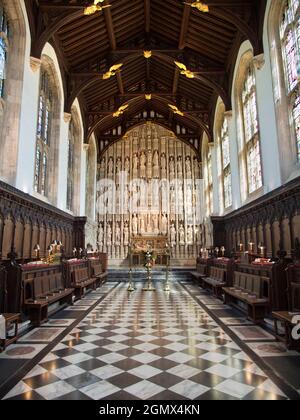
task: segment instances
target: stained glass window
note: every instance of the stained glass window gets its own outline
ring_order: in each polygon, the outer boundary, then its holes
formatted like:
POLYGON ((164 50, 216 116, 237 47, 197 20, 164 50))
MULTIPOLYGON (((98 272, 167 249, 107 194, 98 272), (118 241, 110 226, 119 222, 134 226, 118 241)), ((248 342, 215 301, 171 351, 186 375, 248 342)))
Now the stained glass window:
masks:
POLYGON ((221 130, 220 145, 221 159, 221 163, 222 167, 221 174, 222 185, 224 201, 224 205, 225 209, 229 208, 232 204, 232 184, 231 175, 230 152, 230 147, 229 132, 228 123, 225 117, 223 123, 221 130))
POLYGON ((299 12, 300 0, 286 0, 282 15, 282 19, 280 27, 280 32, 283 60, 285 73, 286 89, 290 105, 291 117, 291 121, 293 128, 296 144, 296 151, 298 162, 300 162, 300 124, 299 120, 300 116, 300 92, 300 54, 299 50, 300 46, 300 19, 299 12))
POLYGON ((37 133, 36 154, 35 177, 34 187, 36 192, 46 196, 47 194, 48 172, 48 165, 51 141, 50 142, 51 128, 52 104, 52 94, 50 86, 49 77, 48 73, 42 69, 41 76, 38 112, 37 133))
POLYGON ((68 160, 68 170, 67 191, 67 209, 71 211, 73 211, 74 188, 74 167, 75 139, 74 126, 73 121, 71 121, 69 131, 68 160))
POLYGON ((7 60, 8 56, 7 54, 9 42, 9 24, 2 5, 0 3, 0 97, 4 99, 5 89, 6 70, 7 64, 7 60))
POLYGON ((256 88, 254 70, 252 66, 249 66, 244 85, 242 96, 242 104, 243 114, 245 150, 244 156, 245 156, 247 171, 247 177, 248 193, 250 194, 259 189, 262 185, 262 174, 261 159, 260 142, 259 129, 256 94, 256 88))

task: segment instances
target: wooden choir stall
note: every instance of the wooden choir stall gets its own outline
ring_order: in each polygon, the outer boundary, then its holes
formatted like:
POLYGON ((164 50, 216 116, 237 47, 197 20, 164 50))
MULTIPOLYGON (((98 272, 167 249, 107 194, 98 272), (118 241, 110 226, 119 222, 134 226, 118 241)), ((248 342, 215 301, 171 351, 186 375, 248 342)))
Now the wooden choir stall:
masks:
POLYGON ((0 289, 1 294, 0 309, 0 313, 20 314, 21 321, 30 320, 33 326, 39 326, 48 320, 49 316, 69 305, 72 305, 76 299, 81 299, 89 288, 94 289, 98 288, 105 282, 107 275, 107 259, 106 254, 102 254, 89 258, 66 260, 54 259, 33 261, 25 264, 19 264, 16 259, 16 254, 10 253, 11 260, 1 267, 0 274, 0 289))

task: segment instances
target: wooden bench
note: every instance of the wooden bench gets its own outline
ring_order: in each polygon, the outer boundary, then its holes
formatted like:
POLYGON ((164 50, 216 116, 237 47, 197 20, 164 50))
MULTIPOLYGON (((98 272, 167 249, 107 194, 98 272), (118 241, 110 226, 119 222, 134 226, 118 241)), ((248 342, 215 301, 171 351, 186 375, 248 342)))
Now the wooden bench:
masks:
POLYGON ((75 289, 75 295, 77 299, 80 299, 84 297, 86 289, 91 289, 96 290, 97 284, 97 280, 94 276, 94 278, 90 277, 89 270, 88 268, 82 268, 72 272, 72 282, 71 286, 75 289))
POLYGON ((10 314, 4 313, 3 315, 5 322, 6 336, 7 337, 3 338, 0 337, 0 352, 5 350, 9 345, 17 342, 18 336, 18 324, 20 320, 21 319, 20 314, 10 314), (12 336, 8 335, 9 328, 13 325, 14 327, 14 333, 12 336))
POLYGON ((217 297, 221 297, 223 288, 224 287, 226 286, 225 276, 226 278, 226 272, 224 269, 215 267, 211 267, 209 277, 207 277, 203 278, 204 287, 207 288, 211 289, 213 292, 217 297))
MULTIPOLYGON (((296 325, 294 322, 296 313, 294 314, 287 311, 281 311, 279 312, 273 312, 272 314, 274 321, 275 334, 277 339, 278 340, 285 343, 286 347, 290 350, 300 350, 300 340, 294 340, 292 332, 296 325), (280 324, 283 326, 284 332, 279 334, 279 329, 278 324, 280 324)), ((300 317, 300 311, 297 316, 300 317)))
POLYGON ((197 264, 197 271, 195 272, 196 271, 191 272, 191 274, 196 282, 201 286, 203 286, 203 280, 208 274, 208 269, 207 265, 201 264, 197 264))
POLYGON ((97 288, 101 286, 105 283, 107 276, 107 272, 103 272, 102 266, 99 262, 99 264, 92 264, 91 267, 91 276, 96 279, 96 286, 97 288))
MULTIPOLYGON (((24 307, 34 325, 39 326, 44 322, 48 320, 49 314, 49 306, 59 302, 59 309, 64 306, 73 304, 73 297, 74 289, 70 288, 66 289, 63 284, 62 273, 53 274, 35 277, 31 285, 33 285, 33 289, 31 293, 32 297, 25 300, 24 307)), ((56 307, 53 312, 58 310, 56 307)))
POLYGON ((265 318, 269 305, 269 300, 263 296, 264 284, 269 279, 258 276, 240 272, 234 272, 234 287, 222 287, 225 295, 225 304, 227 304, 235 307, 247 314, 248 318, 255 323, 261 323, 265 318))

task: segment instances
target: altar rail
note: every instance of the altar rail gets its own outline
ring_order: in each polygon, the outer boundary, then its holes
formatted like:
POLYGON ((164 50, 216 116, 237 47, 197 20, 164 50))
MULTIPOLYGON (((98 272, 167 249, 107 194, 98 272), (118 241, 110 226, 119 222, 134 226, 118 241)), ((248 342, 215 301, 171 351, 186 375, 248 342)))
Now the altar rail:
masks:
POLYGON ((7 260, 11 249, 15 248, 19 262, 26 262, 31 260, 35 257, 33 249, 36 244, 40 244, 40 258, 45 257, 47 248, 53 240, 57 240, 62 242, 66 256, 71 256, 73 248, 84 248, 85 244, 85 236, 84 229, 87 218, 77 218, 35 198, 28 195, 0 181, 0 260, 7 260))
POLYGON ((284 186, 273 191, 233 212, 226 216, 222 217, 213 217, 212 220, 214 227, 214 245, 219 247, 224 246, 229 254, 233 249, 237 250, 238 244, 243 243, 246 250, 250 242, 254 242, 254 252, 259 253, 259 243, 263 243, 266 248, 267 257, 275 257, 279 249, 284 249, 290 258, 296 238, 300 238, 300 178, 297 178, 284 186))

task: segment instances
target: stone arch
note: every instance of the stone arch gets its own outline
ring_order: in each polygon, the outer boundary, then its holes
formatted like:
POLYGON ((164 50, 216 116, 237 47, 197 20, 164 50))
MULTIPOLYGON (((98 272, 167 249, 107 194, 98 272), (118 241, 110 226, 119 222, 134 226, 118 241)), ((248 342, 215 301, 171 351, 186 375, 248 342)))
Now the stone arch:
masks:
POLYGON ((223 101, 219 98, 216 108, 214 126, 214 142, 216 149, 217 158, 217 162, 218 190, 220 211, 223 212, 224 210, 224 183, 222 165, 222 158, 221 131, 225 116, 225 106, 223 101))
POLYGON ((237 148, 240 176, 241 198, 244 203, 249 197, 248 190, 248 183, 247 160, 245 142, 245 136, 242 101, 241 100, 245 79, 249 70, 249 66, 254 66, 254 57, 253 48, 249 41, 246 41, 241 47, 239 56, 237 61, 233 87, 233 100, 236 120, 237 140, 237 148))
POLYGON ((208 154, 210 150, 214 145, 214 143, 210 143, 208 137, 206 133, 203 133, 202 146, 202 159, 203 171, 204 189, 205 209, 206 217, 210 217, 213 211, 213 191, 214 190, 210 191, 210 187, 214 188, 214 185, 209 183, 209 175, 208 170, 209 172, 208 163, 208 154))
POLYGON ((83 132, 80 115, 77 107, 74 104, 71 110, 71 122, 74 126, 74 164, 73 162, 74 167, 73 176, 74 174, 73 197, 73 213, 77 215, 80 213, 80 200, 81 166, 81 160, 82 156, 81 155, 83 139, 83 132))
POLYGON ((15 185, 19 145, 21 104, 22 97, 24 73, 26 42, 26 24, 20 0, 2 0, 3 7, 8 19, 10 27, 10 34, 5 89, 5 94, 4 101, 1 101, 0 108, 0 144, 1 148, 0 161, 0 178, 11 185, 15 185))

